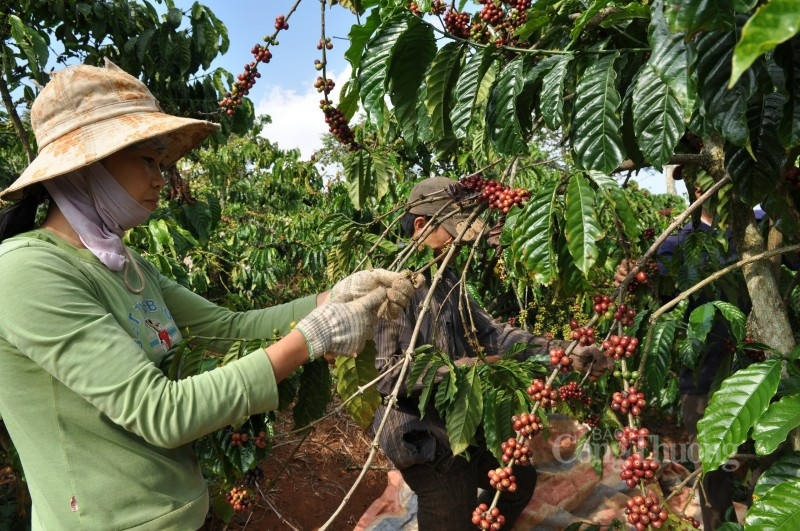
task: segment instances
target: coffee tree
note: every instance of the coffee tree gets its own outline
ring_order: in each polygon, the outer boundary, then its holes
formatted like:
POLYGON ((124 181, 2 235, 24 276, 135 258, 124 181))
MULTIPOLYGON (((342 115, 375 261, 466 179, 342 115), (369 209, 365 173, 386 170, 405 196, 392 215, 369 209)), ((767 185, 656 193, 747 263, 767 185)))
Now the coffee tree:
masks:
MULTIPOLYGON (((622 380, 625 394, 633 382, 652 393, 663 388, 676 351, 686 359, 696 359, 714 315, 721 312, 740 352, 747 336, 769 347, 768 359, 745 367, 731 365, 699 428, 704 471, 716 470, 752 432, 758 454, 772 454, 788 438, 789 449, 799 449, 793 430, 798 424, 795 391, 795 338, 781 277, 766 258, 796 251, 797 199, 793 183, 798 153, 800 117, 797 112, 799 7, 789 2, 713 2, 698 0, 675 2, 516 2, 481 0, 478 4, 388 1, 356 2, 355 10, 371 8, 363 23, 353 27, 347 57, 354 69, 342 100, 357 96, 382 144, 400 141, 419 167, 468 175, 504 159, 509 167, 526 154, 544 128, 563 145, 578 171, 537 183, 525 208, 505 220, 504 263, 520 278, 541 286, 582 285, 608 257, 638 259, 631 281, 656 248, 635 255, 632 244, 645 229, 631 213, 625 194, 611 175, 623 171, 680 163, 688 187, 721 190, 715 212, 730 226, 740 262, 715 274, 714 279, 741 270, 753 309, 747 317, 735 306, 717 300, 693 311, 685 327, 685 295, 639 314, 635 327, 643 349, 637 365, 634 381, 622 380), (751 208, 759 204, 769 216, 768 235, 762 235, 751 208), (611 236, 618 244, 610 254, 604 247, 611 236), (612 224, 598 222, 604 212, 612 212, 612 224)), ((800 482, 775 480, 798 476, 790 454, 766 474, 748 518, 748 524, 773 526, 791 521, 800 482)), ((465 416, 473 422, 486 402, 467 402, 465 416)), ((360 168, 369 164, 370 152, 357 154, 360 168)), ((465 434, 451 432, 451 443, 463 440, 465 434)), ((474 389, 474 374, 461 383, 474 389)))

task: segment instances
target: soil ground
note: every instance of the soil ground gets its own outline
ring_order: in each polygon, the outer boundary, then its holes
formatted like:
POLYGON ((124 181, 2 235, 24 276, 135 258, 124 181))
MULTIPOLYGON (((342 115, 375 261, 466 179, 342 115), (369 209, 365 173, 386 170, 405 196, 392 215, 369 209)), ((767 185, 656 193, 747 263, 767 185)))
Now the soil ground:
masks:
MULTIPOLYGON (((355 483, 368 456, 371 439, 346 413, 339 413, 320 421, 303 443, 297 434, 277 435, 270 455, 260 464, 265 477, 256 491, 257 503, 252 511, 244 511, 235 515, 230 525, 211 525, 212 531, 259 531, 292 530, 309 531, 320 528, 337 509, 347 493, 355 483)), ((365 511, 384 491, 390 462, 378 451, 369 470, 341 512, 328 528, 332 531, 352 530, 365 511)), ((277 434, 286 433, 291 429, 291 419, 283 418, 276 430, 277 434)))

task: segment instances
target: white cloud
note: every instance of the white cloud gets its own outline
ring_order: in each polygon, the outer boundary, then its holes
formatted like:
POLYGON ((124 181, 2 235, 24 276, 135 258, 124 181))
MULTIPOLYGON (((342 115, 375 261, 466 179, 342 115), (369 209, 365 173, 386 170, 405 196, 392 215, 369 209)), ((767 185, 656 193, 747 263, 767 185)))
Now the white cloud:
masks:
MULTIPOLYGON (((322 111, 319 107, 319 101, 323 97, 313 86, 316 76, 309 79, 306 85, 307 89, 303 94, 294 89, 272 84, 267 91, 268 95, 256 104, 255 111, 256 115, 267 114, 272 118, 272 123, 264 127, 262 134, 267 138, 278 144, 281 149, 299 148, 304 159, 308 159, 314 152, 322 146, 322 136, 329 131, 322 111)), ((328 77, 334 81, 335 86, 328 99, 337 104, 341 87, 350 76, 351 68, 348 64, 346 69, 339 74, 328 72, 328 77)))

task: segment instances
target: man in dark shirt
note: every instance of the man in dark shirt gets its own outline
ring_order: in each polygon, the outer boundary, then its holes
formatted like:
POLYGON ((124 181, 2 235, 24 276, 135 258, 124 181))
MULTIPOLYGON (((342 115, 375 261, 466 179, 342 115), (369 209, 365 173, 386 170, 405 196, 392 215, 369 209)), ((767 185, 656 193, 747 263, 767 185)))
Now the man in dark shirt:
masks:
MULTIPOLYGON (((407 385, 401 385, 397 408, 391 412, 380 438, 381 447, 418 498, 418 524, 420 529, 440 531, 472 529, 471 516, 478 503, 490 504, 495 492, 490 486, 487 473, 501 466, 487 448, 480 426, 475 437, 476 443, 468 448, 469 460, 462 455, 454 456, 450 447, 445 423, 433 405, 428 405, 424 417, 420 418, 417 388, 406 394, 407 385), (485 490, 478 500, 479 487, 485 490)), ((459 305, 459 278, 448 267, 435 289, 429 310, 424 317, 415 346, 430 345, 449 356, 455 365, 473 365, 481 360, 465 332, 472 327, 463 321, 459 305)), ((547 353, 550 347, 562 346, 566 343, 535 336, 521 329, 495 321, 473 298, 466 296, 469 309, 462 311, 474 321, 477 340, 483 350, 483 363, 494 363, 516 343, 531 345, 522 355, 542 354, 544 364, 549 364, 547 353)), ((409 346, 431 280, 429 274, 425 285, 417 290, 404 315, 394 321, 381 321, 375 333, 377 352, 376 364, 379 370, 385 371, 402 359, 409 346)), ((401 222, 407 235, 417 237, 422 235, 428 220, 449 201, 448 187, 455 182, 442 176, 423 180, 414 187, 408 199, 410 210, 401 222), (439 201, 417 204, 421 198, 442 197, 439 201)), ((504 528, 511 527, 533 495, 537 476, 533 466, 514 466, 517 488, 516 492, 503 492, 497 505, 505 520, 504 528)), ((456 215, 444 221, 424 238, 423 244, 431 248, 436 256, 440 256, 465 225, 466 215, 456 215)), ((597 370, 602 371, 606 365, 602 352, 593 346, 575 349, 572 355, 576 369, 580 370, 592 360, 596 360, 597 370)), ((397 382, 396 374, 381 381, 378 388, 383 396, 389 395, 397 382)), ((373 427, 377 428, 387 411, 385 406, 379 406, 373 427)), ((464 234, 467 241, 473 240, 480 229, 474 225, 464 234)))

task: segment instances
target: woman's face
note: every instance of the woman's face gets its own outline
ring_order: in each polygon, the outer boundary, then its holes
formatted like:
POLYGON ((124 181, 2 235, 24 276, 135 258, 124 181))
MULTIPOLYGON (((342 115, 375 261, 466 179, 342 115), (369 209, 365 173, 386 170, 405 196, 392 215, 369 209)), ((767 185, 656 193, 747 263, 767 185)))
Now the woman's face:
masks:
POLYGON ((164 185, 164 181, 160 165, 163 159, 164 155, 155 150, 144 147, 132 147, 115 153, 103 159, 102 163, 121 186, 140 204, 151 211, 157 209, 160 192, 164 185))

